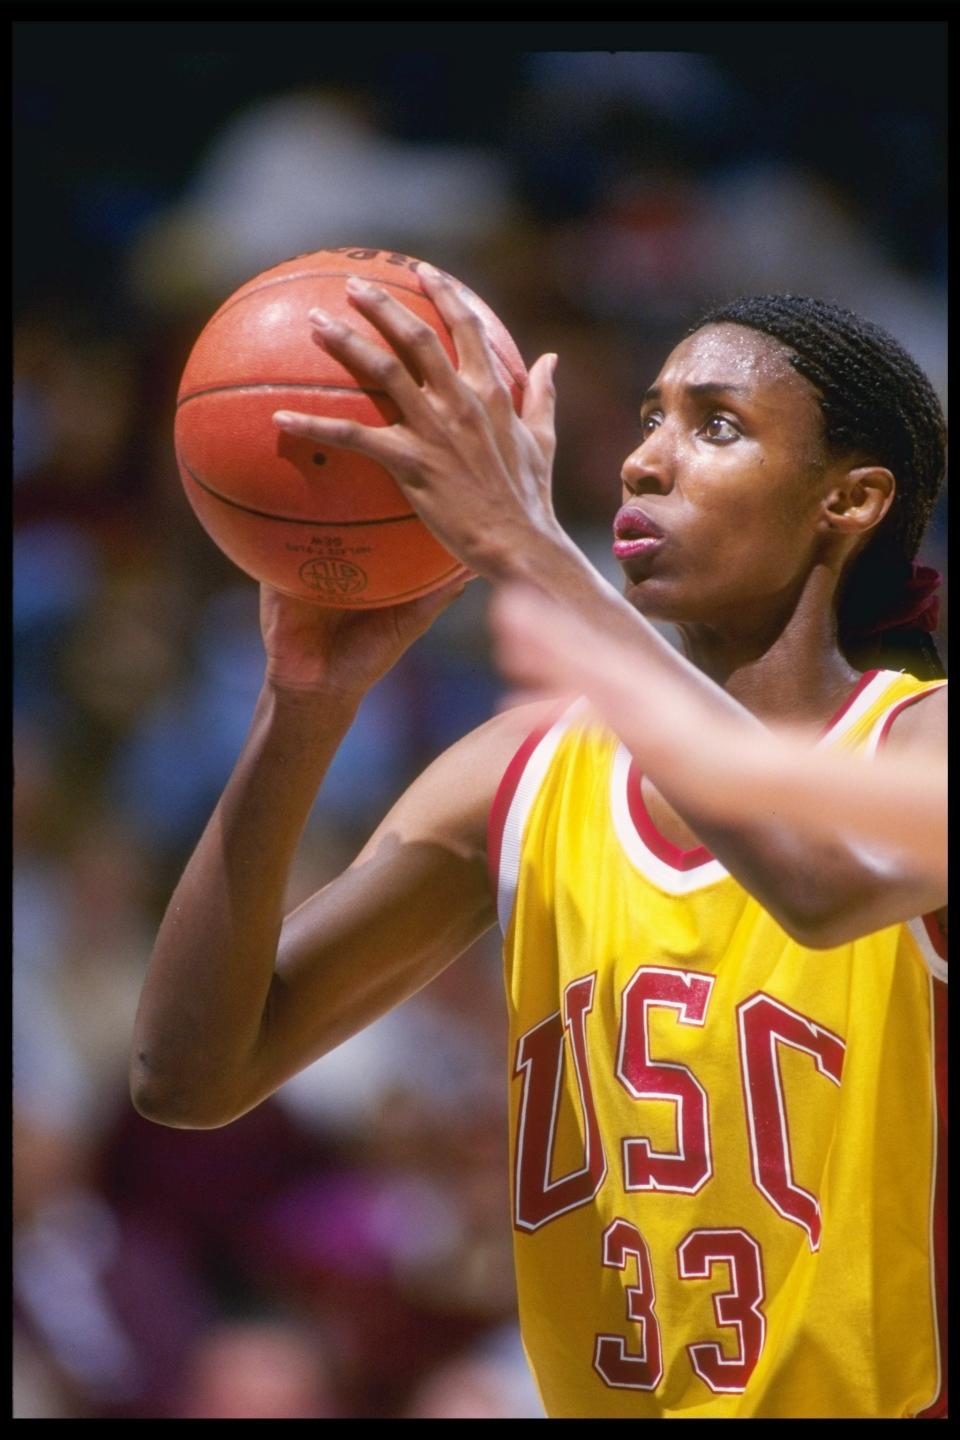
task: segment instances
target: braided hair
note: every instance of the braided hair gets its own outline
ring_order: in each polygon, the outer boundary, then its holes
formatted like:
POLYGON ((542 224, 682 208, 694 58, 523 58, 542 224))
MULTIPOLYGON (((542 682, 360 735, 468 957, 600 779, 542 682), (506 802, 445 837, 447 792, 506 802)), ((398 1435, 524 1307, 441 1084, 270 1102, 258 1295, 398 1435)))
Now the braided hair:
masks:
POLYGON ((927 377, 899 343, 878 326, 831 302, 786 294, 740 298, 711 309, 687 334, 709 325, 729 323, 745 326, 770 336, 788 349, 791 366, 818 390, 826 443, 835 455, 861 453, 893 472, 897 488, 891 507, 867 545, 855 556, 842 582, 837 611, 838 642, 850 662, 859 668, 904 668, 922 678, 941 678, 945 670, 928 628, 916 625, 914 616, 898 621, 906 595, 915 584, 914 560, 944 476, 946 439, 944 416, 937 396, 927 377))

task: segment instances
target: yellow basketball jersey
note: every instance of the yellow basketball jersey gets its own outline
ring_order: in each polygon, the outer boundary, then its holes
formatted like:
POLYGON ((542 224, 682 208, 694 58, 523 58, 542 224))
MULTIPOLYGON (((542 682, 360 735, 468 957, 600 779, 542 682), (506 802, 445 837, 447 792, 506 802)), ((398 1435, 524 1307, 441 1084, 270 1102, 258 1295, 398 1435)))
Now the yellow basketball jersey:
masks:
MULTIPOLYGON (((505 976, 511 1032, 512 1205, 521 1330, 547 1413, 553 1417, 892 1417, 942 1413, 940 1269, 943 1262, 945 963, 941 934, 928 916, 828 950, 809 950, 792 940, 705 848, 681 852, 656 831, 645 808, 637 769, 624 747, 576 708, 526 742, 505 774, 490 820, 491 858, 505 943, 505 976)), ((874 750, 901 709, 937 686, 895 672, 873 671, 862 679, 819 743, 874 750)))

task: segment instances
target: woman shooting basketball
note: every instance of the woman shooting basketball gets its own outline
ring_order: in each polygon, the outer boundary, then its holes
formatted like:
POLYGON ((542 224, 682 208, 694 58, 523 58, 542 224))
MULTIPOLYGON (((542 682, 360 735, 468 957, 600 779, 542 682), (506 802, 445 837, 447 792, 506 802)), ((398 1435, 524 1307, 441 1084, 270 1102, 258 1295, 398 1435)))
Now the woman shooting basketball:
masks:
MULTIPOLYGON (((581 708, 538 703, 501 714, 436 760, 402 797, 346 872, 285 919, 281 909, 290 863, 317 789, 364 693, 428 624, 450 595, 370 614, 321 611, 265 589, 261 596, 267 672, 247 744, 165 915, 143 992, 134 1045, 131 1092, 141 1113, 175 1127, 221 1126, 254 1106, 304 1066, 419 988, 499 919, 511 1031, 512 1196, 521 1326, 551 1416, 654 1417, 898 1416, 943 1413, 937 1280, 942 1259, 944 1119, 938 1108, 946 967, 933 914, 946 900, 941 874, 902 847, 865 847, 856 827, 811 831, 764 807, 731 820, 682 782, 674 756, 652 743, 641 765, 581 708)), ((385 429, 279 414, 283 429, 371 455, 390 469, 442 543, 489 580, 527 582, 637 654, 654 718, 659 687, 740 744, 781 722, 839 751, 884 744, 891 758, 943 748, 946 696, 929 640, 930 598, 912 563, 943 472, 943 418, 928 382, 890 337, 836 307, 782 296, 749 300, 713 313, 674 349, 642 402, 640 443, 624 463, 614 542, 626 579, 624 597, 605 584, 557 524, 549 501, 554 429, 551 356, 534 365, 520 418, 496 378, 480 325, 455 288, 429 273, 424 283, 457 340, 458 372, 428 327, 374 286, 353 293, 399 359, 318 315, 317 338, 366 382, 388 391, 403 419, 385 429), (918 676, 882 667, 889 641, 915 650, 918 676), (677 625, 684 655, 662 640, 647 618, 677 625)))

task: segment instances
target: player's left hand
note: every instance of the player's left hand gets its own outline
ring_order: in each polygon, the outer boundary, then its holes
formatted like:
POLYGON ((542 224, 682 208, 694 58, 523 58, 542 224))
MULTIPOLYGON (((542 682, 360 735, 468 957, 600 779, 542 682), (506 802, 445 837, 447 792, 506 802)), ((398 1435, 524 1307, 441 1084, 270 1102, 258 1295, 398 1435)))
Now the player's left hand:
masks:
POLYGON ((452 364, 433 329, 378 285, 352 278, 346 285, 352 304, 380 333, 392 349, 385 349, 316 309, 309 313, 317 340, 361 381, 386 393, 395 403, 402 419, 383 427, 289 411, 277 411, 273 419, 281 429, 329 445, 363 453, 389 470, 416 510, 441 543, 477 573, 503 580, 531 568, 534 553, 559 543, 570 545, 553 512, 551 475, 555 446, 553 373, 557 357, 543 354, 530 370, 519 417, 509 389, 500 376, 480 318, 453 281, 425 265, 418 270, 422 286, 451 331, 459 360, 459 370, 452 364))

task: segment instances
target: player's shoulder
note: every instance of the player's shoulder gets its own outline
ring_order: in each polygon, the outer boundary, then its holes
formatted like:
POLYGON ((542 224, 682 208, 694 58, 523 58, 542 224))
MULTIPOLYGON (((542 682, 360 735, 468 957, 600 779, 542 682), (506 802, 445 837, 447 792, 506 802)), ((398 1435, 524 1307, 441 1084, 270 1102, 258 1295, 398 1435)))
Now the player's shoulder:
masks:
POLYGON ((489 814, 506 770, 529 737, 549 727, 563 708, 555 701, 537 701, 504 709, 454 743, 435 758, 399 798, 384 823, 409 839, 434 840, 462 852, 485 856, 489 814))
POLYGON ((495 791, 505 770, 518 751, 531 737, 543 733, 556 721, 571 702, 572 697, 564 701, 551 697, 517 704, 504 708, 453 745, 440 757, 440 761, 466 762, 479 767, 495 791))

